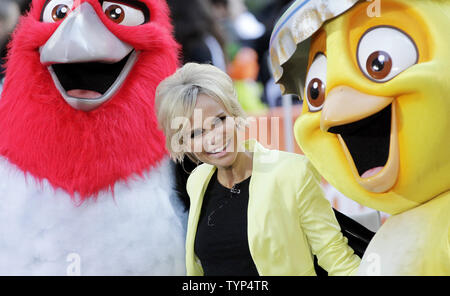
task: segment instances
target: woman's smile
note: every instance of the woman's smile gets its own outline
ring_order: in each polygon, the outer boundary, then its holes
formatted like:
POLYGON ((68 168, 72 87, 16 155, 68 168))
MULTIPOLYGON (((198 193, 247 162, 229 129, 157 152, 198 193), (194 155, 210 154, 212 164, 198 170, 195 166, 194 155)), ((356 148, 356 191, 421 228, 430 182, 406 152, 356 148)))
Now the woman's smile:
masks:
POLYGON ((214 158, 220 158, 226 155, 228 151, 227 150, 228 147, 231 142, 231 138, 224 146, 211 152, 207 152, 208 156, 214 158))

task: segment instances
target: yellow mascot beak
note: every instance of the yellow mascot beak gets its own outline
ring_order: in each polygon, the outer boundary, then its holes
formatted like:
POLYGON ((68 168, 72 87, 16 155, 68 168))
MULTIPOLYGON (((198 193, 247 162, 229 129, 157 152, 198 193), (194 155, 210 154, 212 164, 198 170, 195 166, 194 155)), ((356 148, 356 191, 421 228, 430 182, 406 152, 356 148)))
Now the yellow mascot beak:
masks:
POLYGON ((378 193, 385 192, 392 188, 396 182, 399 170, 399 156, 397 126, 395 104, 393 104, 394 98, 390 97, 372 96, 358 91, 350 87, 344 86, 339 86, 329 92, 323 107, 320 124, 321 130, 325 132, 333 132, 333 127, 338 132, 338 127, 360 121, 380 112, 387 107, 392 104, 391 119, 391 131, 389 149, 389 156, 387 162, 384 167, 375 168, 361 176, 357 169, 352 156, 342 135, 338 133, 337 134, 338 138, 354 176, 358 183, 368 191, 378 193))

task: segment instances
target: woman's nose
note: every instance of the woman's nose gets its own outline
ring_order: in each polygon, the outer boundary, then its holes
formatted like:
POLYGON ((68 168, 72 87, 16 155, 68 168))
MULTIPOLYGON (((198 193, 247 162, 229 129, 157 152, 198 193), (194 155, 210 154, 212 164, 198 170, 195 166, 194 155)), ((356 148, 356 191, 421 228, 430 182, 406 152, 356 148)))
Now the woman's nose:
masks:
POLYGON ((213 132, 212 132, 210 136, 208 138, 208 143, 210 146, 214 146, 216 141, 216 138, 213 132))
POLYGON ((215 145, 217 141, 217 138, 218 134, 215 130, 211 130, 208 134, 207 139, 207 143, 211 146, 215 145))
POLYGON ((222 137, 220 132, 215 129, 214 129, 207 133, 206 138, 206 144, 208 148, 213 148, 220 143, 222 137))

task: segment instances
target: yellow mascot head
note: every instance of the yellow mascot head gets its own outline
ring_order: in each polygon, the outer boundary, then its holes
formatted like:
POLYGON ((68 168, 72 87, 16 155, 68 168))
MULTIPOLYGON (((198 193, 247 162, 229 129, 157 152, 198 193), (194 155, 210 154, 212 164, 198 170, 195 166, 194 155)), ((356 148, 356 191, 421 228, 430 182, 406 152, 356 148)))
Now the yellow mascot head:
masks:
POLYGON ((274 76, 284 93, 296 93, 302 96, 304 101, 303 110, 295 125, 296 139, 306 155, 325 178, 345 195, 366 206, 392 214, 400 213, 422 204, 450 190, 450 33, 450 0, 380 0, 368 1, 346 0, 297 0, 282 17, 275 28, 271 40, 271 59, 274 76))

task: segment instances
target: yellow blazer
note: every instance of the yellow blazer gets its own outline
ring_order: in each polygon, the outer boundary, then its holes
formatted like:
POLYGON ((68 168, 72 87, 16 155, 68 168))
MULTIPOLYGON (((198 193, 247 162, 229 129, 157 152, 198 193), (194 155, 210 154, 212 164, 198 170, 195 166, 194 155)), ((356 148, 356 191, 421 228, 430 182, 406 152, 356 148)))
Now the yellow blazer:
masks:
MULTIPOLYGON (((259 274, 264 276, 279 275, 316 275, 313 264, 313 253, 317 256, 319 264, 331 275, 346 275, 353 274, 357 269, 360 263, 360 259, 347 244, 347 240, 342 234, 329 202, 324 196, 320 184, 320 176, 304 156, 296 154, 273 150, 268 150, 254 140, 245 142, 246 150, 253 152, 253 163, 252 176, 250 180, 248 214, 248 237, 250 252, 259 274)), ((191 174, 187 183, 187 189, 191 202, 188 224, 186 247, 186 260, 187 274, 193 276, 204 275, 201 263, 194 252, 194 244, 203 198, 209 182, 217 167, 207 164, 201 164, 191 174)))

